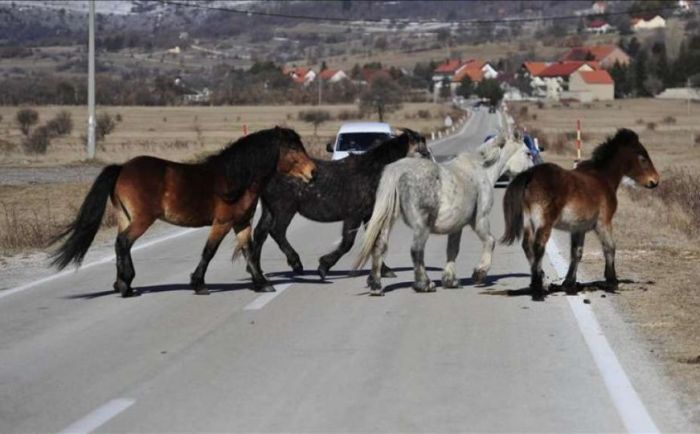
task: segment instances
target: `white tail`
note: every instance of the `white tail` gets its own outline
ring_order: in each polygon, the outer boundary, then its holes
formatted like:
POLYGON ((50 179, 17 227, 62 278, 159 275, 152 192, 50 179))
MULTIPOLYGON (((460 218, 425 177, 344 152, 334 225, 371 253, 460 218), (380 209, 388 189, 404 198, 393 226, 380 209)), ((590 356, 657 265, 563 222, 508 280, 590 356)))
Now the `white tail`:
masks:
POLYGON ((371 255, 378 238, 385 228, 389 231, 395 220, 398 216, 399 208, 399 193, 398 189, 400 176, 404 173, 401 166, 396 166, 394 162, 393 164, 386 167, 382 175, 377 191, 372 215, 370 221, 367 225, 360 252, 353 266, 355 270, 363 266, 367 261, 371 255))

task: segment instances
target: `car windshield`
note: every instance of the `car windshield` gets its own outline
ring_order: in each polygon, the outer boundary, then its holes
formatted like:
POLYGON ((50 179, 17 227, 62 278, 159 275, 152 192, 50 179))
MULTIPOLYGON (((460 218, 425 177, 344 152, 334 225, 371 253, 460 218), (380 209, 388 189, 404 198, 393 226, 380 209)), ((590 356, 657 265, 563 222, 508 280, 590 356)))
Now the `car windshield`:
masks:
POLYGON ((390 135, 386 133, 376 132, 359 132, 357 133, 344 133, 339 136, 338 142, 336 150, 341 151, 366 151, 378 145, 384 141, 390 138, 390 135))

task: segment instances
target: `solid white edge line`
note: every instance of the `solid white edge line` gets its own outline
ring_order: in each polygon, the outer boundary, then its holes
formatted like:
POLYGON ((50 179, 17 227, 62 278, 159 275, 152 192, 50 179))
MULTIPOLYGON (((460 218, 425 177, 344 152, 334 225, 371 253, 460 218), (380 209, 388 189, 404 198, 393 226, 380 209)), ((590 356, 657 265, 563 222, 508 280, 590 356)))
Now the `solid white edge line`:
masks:
POLYGON ((267 304, 291 286, 293 285, 290 283, 275 286, 275 292, 266 293, 259 296, 243 308, 247 311, 254 310, 260 310, 267 304))
POLYGON ((88 434, 101 426, 108 421, 134 404, 136 400, 130 399, 116 399, 106 403, 89 414, 71 425, 58 434, 88 434))
MULTIPOLYGON (((590 304, 583 303, 583 295, 566 297, 581 332, 598 369, 602 376, 606 387, 627 431, 631 433, 656 433, 660 432, 630 381, 604 334, 590 304)), ((551 262, 561 278, 565 277, 568 267, 568 263, 561 254, 555 240, 551 236, 545 250, 551 262)))
MULTIPOLYGON (((57 273, 22 285, 17 287, 5 290, 0 290, 0 299, 23 291, 64 276, 75 273, 80 270, 107 263, 116 259, 114 254, 100 259, 83 265, 79 268, 75 269, 65 270, 57 273)), ((134 246, 131 251, 137 251, 190 233, 200 228, 189 228, 134 246)))

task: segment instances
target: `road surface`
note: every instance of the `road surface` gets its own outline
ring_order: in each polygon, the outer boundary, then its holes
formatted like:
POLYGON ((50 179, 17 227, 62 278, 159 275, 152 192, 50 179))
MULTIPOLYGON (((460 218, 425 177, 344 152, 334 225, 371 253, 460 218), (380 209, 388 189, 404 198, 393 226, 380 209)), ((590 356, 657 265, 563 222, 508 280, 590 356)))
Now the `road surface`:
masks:
MULTIPOLYGON (((140 298, 122 299, 111 291, 115 269, 111 260, 0 297, 0 432, 207 432, 334 431, 371 432, 442 431, 625 432, 625 414, 614 397, 565 296, 550 296, 545 303, 532 302, 529 296, 507 296, 507 291, 523 289, 528 285, 528 266, 519 247, 498 246, 487 285, 475 288, 469 278, 481 248, 473 232, 465 230, 457 268, 464 287, 422 295, 411 290, 410 232, 398 223, 391 239, 387 262, 399 273, 396 279, 384 279, 388 292, 384 298, 368 297, 364 276, 347 276, 358 246, 336 265, 329 282, 321 282, 313 272, 297 278, 289 274, 285 259, 271 240, 265 247, 262 261, 278 292, 263 295, 252 292, 243 263, 230 263, 231 241, 230 235, 209 267, 207 278, 212 295, 195 297, 188 286, 189 275, 197 263, 208 230, 194 230, 134 252, 136 286, 145 292, 140 298)), ((288 235, 308 269, 315 270, 317 258, 331 249, 340 236, 340 224, 317 224, 296 216, 288 235)), ((436 143, 433 150, 444 157, 478 144, 499 125, 496 116, 478 110, 457 136, 436 143)), ((434 236, 427 243, 426 260, 431 277, 439 279, 444 264, 446 237, 434 236)), ((491 225, 496 237, 503 233, 500 201, 504 190, 498 190, 491 225)), ((650 406, 657 423, 664 416, 650 406)))

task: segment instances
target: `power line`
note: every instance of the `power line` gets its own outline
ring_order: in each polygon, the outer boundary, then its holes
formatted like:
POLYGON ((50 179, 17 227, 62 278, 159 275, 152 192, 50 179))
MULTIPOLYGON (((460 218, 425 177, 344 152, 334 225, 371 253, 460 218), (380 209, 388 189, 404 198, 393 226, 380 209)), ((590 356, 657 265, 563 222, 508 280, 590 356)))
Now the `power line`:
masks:
MULTIPOLYGON (((185 1, 169 0, 161 0, 162 4, 207 10, 218 11, 249 16, 257 16, 314 21, 339 22, 355 23, 362 22, 383 23, 385 19, 373 18, 362 18, 328 17, 272 12, 259 11, 219 6, 214 6, 201 3, 193 3, 185 1)), ((455 19, 449 20, 449 23, 458 23, 464 25, 477 25, 500 24, 505 25, 519 23, 545 21, 577 19, 586 19, 587 15, 557 15, 559 16, 535 17, 529 17, 502 19, 455 19)), ((644 14, 657 13, 667 11, 679 10, 678 6, 669 6, 646 10, 645 9, 644 14)), ((437 24, 441 21, 420 19, 407 19, 411 22, 421 24, 437 24)), ((629 15, 629 11, 621 11, 602 14, 608 17, 612 16, 629 15)))

